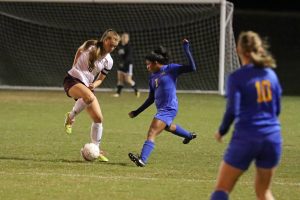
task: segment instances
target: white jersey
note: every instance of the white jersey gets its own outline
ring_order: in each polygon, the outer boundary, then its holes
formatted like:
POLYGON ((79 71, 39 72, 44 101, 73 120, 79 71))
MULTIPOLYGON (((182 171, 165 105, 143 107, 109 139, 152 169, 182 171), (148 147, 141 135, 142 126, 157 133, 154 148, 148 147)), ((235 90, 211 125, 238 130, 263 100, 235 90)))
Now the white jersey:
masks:
POLYGON ((83 51, 79 57, 78 57, 77 61, 73 66, 68 72, 68 74, 80 80, 88 87, 90 83, 92 83, 98 75, 100 73, 107 75, 108 73, 112 68, 113 64, 113 60, 110 54, 107 54, 104 58, 100 58, 94 62, 95 68, 91 71, 90 71, 88 63, 89 57, 89 52, 96 46, 92 46, 87 50, 83 51))

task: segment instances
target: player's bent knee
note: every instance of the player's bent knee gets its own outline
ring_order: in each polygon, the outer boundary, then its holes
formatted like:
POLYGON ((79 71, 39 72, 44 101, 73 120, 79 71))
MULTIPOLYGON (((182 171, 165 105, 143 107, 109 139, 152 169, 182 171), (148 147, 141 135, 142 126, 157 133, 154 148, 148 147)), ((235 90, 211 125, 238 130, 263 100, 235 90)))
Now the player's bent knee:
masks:
POLYGON ((151 129, 148 131, 148 134, 147 138, 150 139, 154 140, 157 134, 155 130, 151 129))
POLYGON ((83 97, 83 101, 88 105, 92 103, 94 100, 95 99, 95 95, 93 94, 88 94, 90 95, 85 95, 87 96, 83 97))
POLYGON ((103 116, 97 116, 93 118, 93 122, 96 123, 103 123, 103 116))
POLYGON ((175 124, 171 124, 171 125, 166 127, 167 129, 166 130, 170 132, 172 132, 176 131, 176 125, 175 124))

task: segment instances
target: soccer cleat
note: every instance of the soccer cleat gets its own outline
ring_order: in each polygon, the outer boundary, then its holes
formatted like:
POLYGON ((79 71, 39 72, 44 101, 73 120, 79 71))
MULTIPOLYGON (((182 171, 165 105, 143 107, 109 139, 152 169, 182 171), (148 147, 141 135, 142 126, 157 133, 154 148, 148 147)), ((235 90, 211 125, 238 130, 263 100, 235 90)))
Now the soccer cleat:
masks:
POLYGON ((70 125, 65 125, 65 130, 66 134, 70 135, 72 132, 72 126, 70 125))
POLYGON ((66 134, 70 135, 72 132, 72 124, 74 123, 75 119, 71 120, 69 116, 70 116, 70 112, 69 112, 65 114, 65 121, 64 125, 66 134))
POLYGON ((192 137, 190 138, 186 138, 183 140, 183 144, 187 144, 192 140, 196 138, 197 136, 193 131, 191 134, 192 137))
POLYGON ((116 93, 111 96, 115 97, 117 97, 121 96, 117 93, 116 93))
POLYGON ((107 157, 106 157, 102 154, 100 154, 98 158, 99 161, 104 162, 108 162, 109 161, 107 157))
POLYGON ((138 99, 140 96, 140 92, 137 91, 135 94, 138 99))
POLYGON ((141 159, 139 155, 134 155, 133 153, 129 153, 128 155, 131 161, 135 163, 138 167, 145 167, 145 164, 141 159))
POLYGON ((105 156, 106 152, 102 150, 100 150, 100 154, 98 158, 98 161, 103 162, 107 162, 110 160, 105 156))

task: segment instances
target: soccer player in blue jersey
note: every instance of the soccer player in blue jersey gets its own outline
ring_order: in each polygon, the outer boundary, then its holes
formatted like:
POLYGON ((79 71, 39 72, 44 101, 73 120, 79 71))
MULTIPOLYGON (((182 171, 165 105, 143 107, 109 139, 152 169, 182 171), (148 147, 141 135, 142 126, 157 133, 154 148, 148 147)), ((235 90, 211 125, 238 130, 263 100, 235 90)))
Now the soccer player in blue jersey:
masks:
POLYGON ((278 118, 280 111, 281 87, 277 77, 272 68, 276 67, 275 60, 268 52, 266 43, 260 37, 257 33, 250 31, 240 33, 238 40, 237 51, 242 64, 241 68, 232 73, 228 79, 226 94, 227 98, 227 105, 223 120, 215 136, 216 140, 221 142, 223 137, 228 131, 231 124, 235 121, 235 126, 231 140, 220 166, 215 189, 211 196, 211 200, 225 200, 229 199, 229 195, 240 176, 247 170, 251 162, 255 161, 256 168, 255 187, 256 196, 258 200, 273 200, 274 198, 270 190, 271 180, 274 174, 276 167, 280 160, 282 148, 281 128, 278 118))
POLYGON ((178 76, 183 73, 192 72, 196 70, 196 66, 190 50, 189 40, 183 39, 183 48, 188 61, 188 65, 176 64, 168 64, 169 60, 169 56, 167 50, 161 46, 146 56, 146 61, 147 69, 151 74, 149 80, 149 95, 145 102, 136 110, 129 112, 129 117, 134 118, 155 102, 157 112, 153 119, 147 134, 147 140, 145 141, 140 155, 136 155, 132 153, 128 154, 130 159, 139 167, 144 167, 149 157, 155 146, 154 142, 157 135, 158 135, 164 130, 165 130, 183 138, 183 143, 188 144, 192 139, 196 138, 196 134, 183 129, 180 125, 172 123, 178 111, 178 103, 176 93, 176 84, 178 76))

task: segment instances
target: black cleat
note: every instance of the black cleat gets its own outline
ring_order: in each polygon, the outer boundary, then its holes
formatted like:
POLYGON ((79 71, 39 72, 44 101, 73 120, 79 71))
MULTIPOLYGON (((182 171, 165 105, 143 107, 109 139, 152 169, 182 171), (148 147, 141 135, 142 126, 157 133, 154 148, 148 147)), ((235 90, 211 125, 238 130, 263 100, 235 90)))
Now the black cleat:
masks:
POLYGON ((129 153, 128 155, 131 161, 135 163, 138 167, 145 167, 145 164, 141 159, 139 155, 134 155, 133 153, 129 153))
POLYGON ((197 136, 193 131, 191 134, 192 137, 190 138, 186 138, 183 140, 183 144, 187 144, 192 140, 196 138, 197 136))

